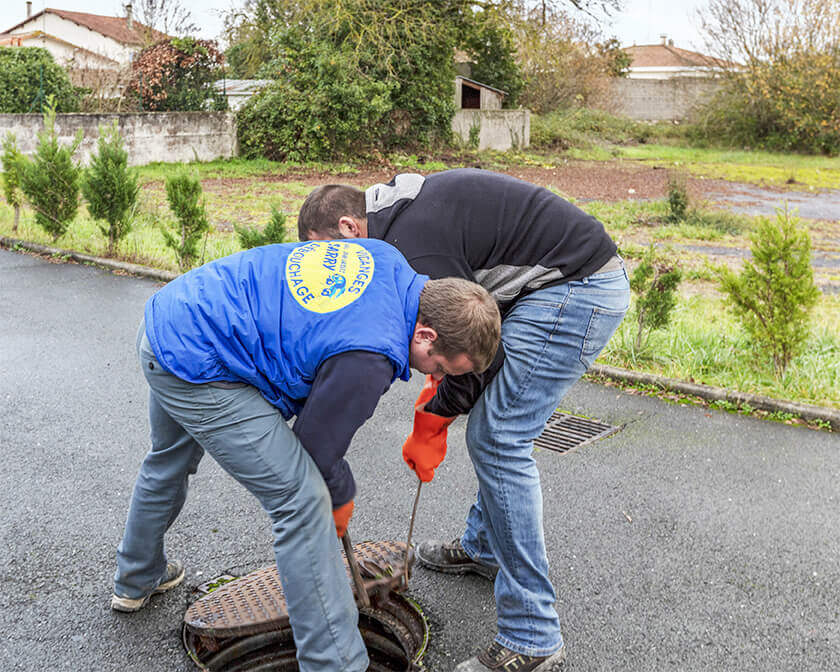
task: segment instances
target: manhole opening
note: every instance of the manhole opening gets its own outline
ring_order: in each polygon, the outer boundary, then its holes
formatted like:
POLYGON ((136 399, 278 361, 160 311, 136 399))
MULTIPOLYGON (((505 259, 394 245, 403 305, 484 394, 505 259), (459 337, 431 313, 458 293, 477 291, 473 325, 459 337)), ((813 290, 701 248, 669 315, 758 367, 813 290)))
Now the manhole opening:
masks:
POLYGON ((561 412, 556 410, 549 419, 543 432, 534 442, 534 446, 564 453, 610 435, 618 431, 620 427, 610 425, 594 420, 561 412))
MULTIPOLYGON (((196 588, 197 599, 187 608, 182 629, 182 640, 187 652, 201 670, 214 672, 297 672, 296 653, 286 605, 286 597, 275 566, 268 566, 238 578, 228 574, 218 576, 196 588)), ((370 672, 415 672, 420 669, 429 634, 428 624, 419 607, 401 592, 400 573, 407 557, 409 569, 414 563, 414 552, 407 553, 404 542, 376 541, 353 545, 353 553, 361 571, 364 588, 372 604, 360 609, 359 628, 370 657, 370 672)), ((345 567, 350 581, 350 570, 345 557, 345 567)))

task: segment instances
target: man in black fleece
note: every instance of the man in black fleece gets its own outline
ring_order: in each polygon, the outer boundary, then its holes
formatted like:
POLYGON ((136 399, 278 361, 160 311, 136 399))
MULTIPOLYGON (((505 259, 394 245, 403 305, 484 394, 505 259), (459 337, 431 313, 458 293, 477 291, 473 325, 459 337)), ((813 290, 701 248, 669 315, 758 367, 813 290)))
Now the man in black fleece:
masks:
POLYGON ((478 496, 468 515, 464 535, 452 542, 426 541, 417 548, 417 558, 425 567, 448 573, 476 573, 495 581, 498 634, 488 648, 456 667, 456 672, 549 672, 560 664, 565 653, 544 544, 541 489, 532 444, 567 390, 584 374, 617 328, 629 305, 629 280, 615 245, 598 220, 547 190, 505 175, 473 169, 456 169, 430 175, 403 174, 363 191, 343 184, 318 187, 307 197, 297 221, 301 240, 367 237, 385 240, 398 248, 415 270, 435 278, 454 276, 481 283, 497 301, 503 315, 502 344, 491 367, 482 375, 446 376, 438 384, 429 379, 417 401, 413 431, 402 450, 406 461, 423 481, 430 481, 446 450, 446 428, 457 415, 470 413, 465 438, 479 484, 478 496))

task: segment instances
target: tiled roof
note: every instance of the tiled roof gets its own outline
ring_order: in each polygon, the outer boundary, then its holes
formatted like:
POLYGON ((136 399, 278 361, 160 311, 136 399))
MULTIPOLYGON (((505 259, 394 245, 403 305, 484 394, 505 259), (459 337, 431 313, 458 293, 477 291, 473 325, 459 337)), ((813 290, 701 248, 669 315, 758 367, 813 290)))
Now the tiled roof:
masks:
POLYGON ((462 75, 456 75, 456 80, 460 79, 473 85, 477 87, 485 88, 500 94, 503 96, 507 96, 508 94, 506 91, 499 89, 484 83, 479 82, 462 75))
POLYGON ((658 44, 654 45, 643 45, 626 47, 622 49, 633 58, 630 68, 639 67, 722 67, 728 64, 724 61, 692 51, 665 44, 658 44))
POLYGON ((167 38, 165 34, 150 28, 134 20, 130 29, 128 25, 128 19, 124 17, 113 17, 48 8, 47 8, 7 30, 7 33, 35 19, 44 13, 51 13, 113 39, 123 44, 142 45, 149 41, 157 41, 167 38))

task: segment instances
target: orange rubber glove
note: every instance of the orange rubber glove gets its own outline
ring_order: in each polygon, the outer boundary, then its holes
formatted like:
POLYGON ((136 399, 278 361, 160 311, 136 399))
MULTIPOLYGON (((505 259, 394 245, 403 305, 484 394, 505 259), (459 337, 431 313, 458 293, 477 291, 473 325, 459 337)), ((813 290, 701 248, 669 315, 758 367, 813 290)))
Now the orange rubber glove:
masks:
POLYGON ((354 509, 354 502, 352 499, 336 509, 333 510, 333 514, 337 535, 341 539, 345 534, 354 509))
POLYGON ((448 418, 425 412, 422 407, 435 395, 439 382, 428 376, 415 405, 415 411, 413 429, 403 446, 403 458, 410 468, 415 471, 421 481, 428 482, 433 479, 435 470, 445 457, 447 447, 446 443, 448 426, 454 421, 455 417, 448 418))

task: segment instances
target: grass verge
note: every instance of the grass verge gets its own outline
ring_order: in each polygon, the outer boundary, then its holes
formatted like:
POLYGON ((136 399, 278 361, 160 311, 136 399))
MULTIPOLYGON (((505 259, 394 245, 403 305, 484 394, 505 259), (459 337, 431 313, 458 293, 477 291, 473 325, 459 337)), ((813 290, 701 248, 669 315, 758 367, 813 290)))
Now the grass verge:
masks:
POLYGON ((759 395, 840 409, 840 296, 822 296, 815 310, 811 335, 801 353, 794 358, 781 380, 774 375, 771 361, 754 355, 750 343, 733 316, 725 308, 722 297, 697 294, 690 296, 682 295, 674 311, 671 323, 667 329, 653 332, 646 347, 638 351, 634 346, 636 326, 634 313, 632 309, 599 358, 600 363, 759 395))

